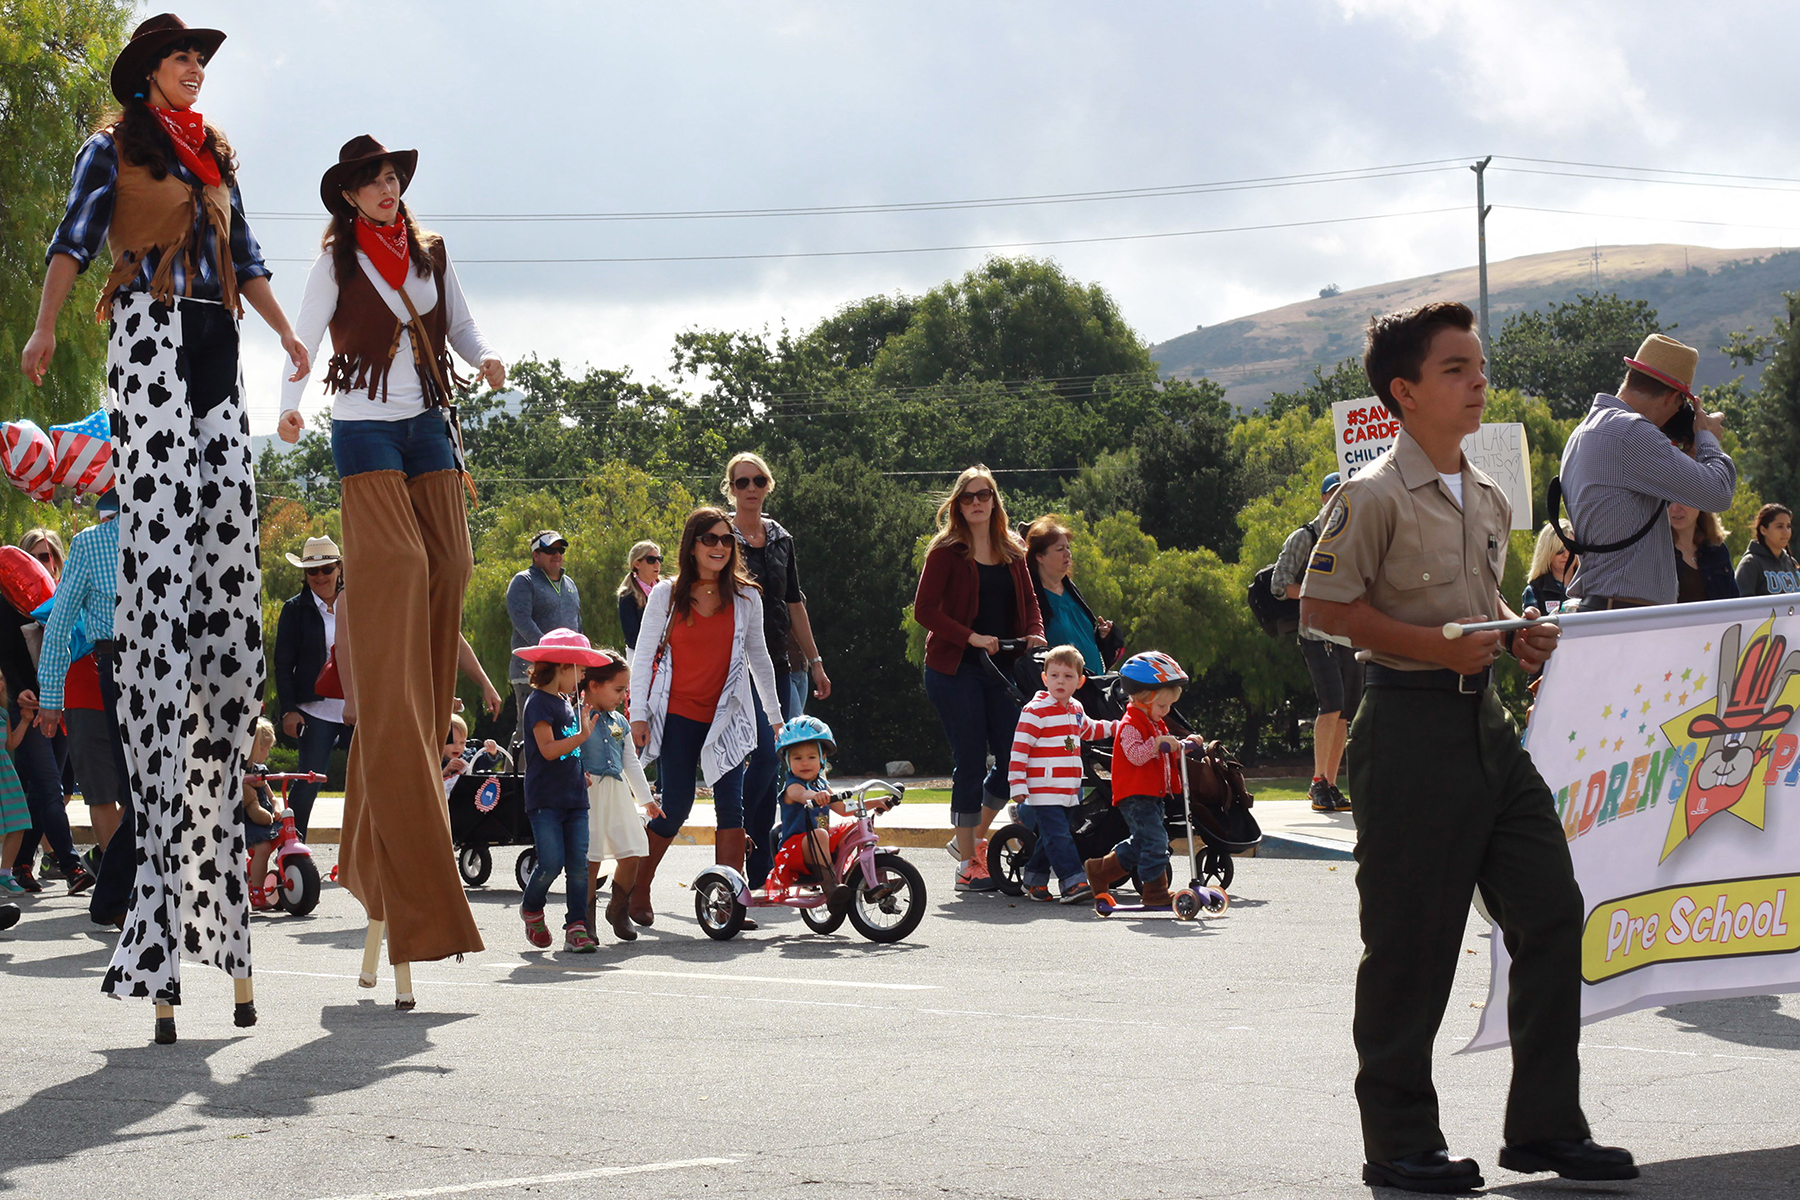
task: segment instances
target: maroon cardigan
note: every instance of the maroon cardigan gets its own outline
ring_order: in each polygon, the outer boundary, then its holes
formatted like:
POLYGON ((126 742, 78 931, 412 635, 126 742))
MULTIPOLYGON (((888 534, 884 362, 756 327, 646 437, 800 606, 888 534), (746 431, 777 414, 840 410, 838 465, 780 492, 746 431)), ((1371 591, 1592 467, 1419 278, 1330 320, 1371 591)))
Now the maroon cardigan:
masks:
MULTIPOLYGON (((927 629, 925 662, 928 667, 949 675, 958 672, 979 605, 979 576, 975 559, 959 544, 944 544, 928 553, 914 598, 913 619, 927 629)), ((1014 582, 1018 622, 1010 637, 1044 637, 1042 618, 1027 560, 1024 556, 1008 563, 1014 582)))

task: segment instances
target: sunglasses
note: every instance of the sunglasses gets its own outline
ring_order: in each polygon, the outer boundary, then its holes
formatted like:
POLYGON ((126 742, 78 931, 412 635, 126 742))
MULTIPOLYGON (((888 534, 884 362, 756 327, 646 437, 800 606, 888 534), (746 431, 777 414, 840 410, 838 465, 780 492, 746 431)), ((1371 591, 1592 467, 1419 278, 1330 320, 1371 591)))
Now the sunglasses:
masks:
POLYGON ((48 566, 54 563, 54 553, 47 551, 42 552, 33 552, 31 556, 41 563, 48 566))
POLYGON ((745 476, 734 479, 732 485, 735 490, 745 490, 752 486, 759 488, 766 488, 769 482, 767 475, 759 474, 752 476, 745 476))
POLYGON ((995 491, 991 488, 985 487, 977 490, 965 492, 958 496, 959 503, 986 503, 992 501, 995 497, 995 491))
POLYGON ((714 548, 733 541, 733 535, 728 533, 723 535, 711 532, 696 535, 695 541, 709 548, 714 548))
POLYGON ((645 563, 658 564, 662 563, 663 559, 662 555, 643 555, 636 561, 645 563))
POLYGON ((566 552, 567 547, 567 543, 558 543, 551 546, 545 547, 539 547, 538 552, 550 555, 560 555, 566 552))
POLYGON ((336 564, 326 565, 327 566, 311 567, 304 568, 304 571, 307 576, 318 576, 331 574, 335 574, 338 568, 336 564))

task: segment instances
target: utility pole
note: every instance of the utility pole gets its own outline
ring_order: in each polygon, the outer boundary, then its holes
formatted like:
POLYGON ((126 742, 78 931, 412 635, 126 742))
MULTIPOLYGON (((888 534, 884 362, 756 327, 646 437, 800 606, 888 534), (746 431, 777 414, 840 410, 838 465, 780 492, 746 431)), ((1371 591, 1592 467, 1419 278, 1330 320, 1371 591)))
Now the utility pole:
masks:
POLYGON ((1488 281, 1485 224, 1492 207, 1485 205, 1484 172, 1493 159, 1491 155, 1478 161, 1470 168, 1476 176, 1477 194, 1479 295, 1479 320, 1483 338, 1491 343, 1492 337, 1488 324, 1488 281))

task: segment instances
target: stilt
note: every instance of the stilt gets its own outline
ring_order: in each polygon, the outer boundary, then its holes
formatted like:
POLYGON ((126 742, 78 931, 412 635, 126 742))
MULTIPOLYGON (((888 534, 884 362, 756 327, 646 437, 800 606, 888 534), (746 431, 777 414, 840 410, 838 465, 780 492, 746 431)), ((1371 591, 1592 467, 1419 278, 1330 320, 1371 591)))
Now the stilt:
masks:
POLYGON ((257 1015, 254 1003, 254 991, 252 978, 246 977, 234 979, 235 1006, 234 1013, 234 1026, 241 1028, 253 1027, 257 1022, 257 1015))
POLYGON ((368 925, 361 971, 358 978, 359 986, 363 988, 374 988, 377 984, 377 970, 379 962, 379 953, 384 931, 384 922, 377 920, 371 920, 368 925))
POLYGON ((176 1043, 177 1037, 173 1005, 157 1003, 155 1007, 155 1027, 154 1040, 156 1044, 167 1045, 176 1043))
POLYGON ((402 1011, 412 1010, 417 1004, 412 992, 410 963, 397 963, 394 968, 397 993, 395 1004, 396 1009, 402 1011))

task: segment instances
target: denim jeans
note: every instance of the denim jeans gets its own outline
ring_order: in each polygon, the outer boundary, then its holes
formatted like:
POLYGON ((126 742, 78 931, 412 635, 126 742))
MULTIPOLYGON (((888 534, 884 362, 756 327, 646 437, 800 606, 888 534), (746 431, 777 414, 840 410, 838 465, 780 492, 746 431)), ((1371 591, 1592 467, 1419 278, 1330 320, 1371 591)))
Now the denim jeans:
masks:
MULTIPOLYGON (((774 857, 780 846, 778 830, 781 785, 785 778, 775 747, 775 738, 761 703, 752 688, 759 744, 746 763, 743 778, 743 825, 751 842, 746 857, 746 877, 759 887, 773 868, 774 857)), ((784 678, 777 674, 778 686, 784 678)))
POLYGON ((578 922, 585 923, 588 888, 587 858, 589 839, 589 813, 584 809, 539 809, 528 814, 534 835, 536 866, 525 890, 522 907, 527 912, 541 912, 546 904, 550 885, 567 864, 565 886, 567 903, 565 929, 578 922))
MULTIPOLYGON (((448 423, 438 411, 427 410, 416 416, 400 420, 332 420, 331 445, 335 465, 340 478, 380 470, 402 470, 409 479, 434 471, 454 469, 456 464, 448 423)), ((409 369, 409 364, 400 363, 395 369, 409 369)))
POLYGON ((1021 814, 1029 810, 1034 819, 1036 834, 1035 847, 1023 871, 1023 882, 1028 886, 1046 886, 1053 869, 1064 891, 1086 881, 1086 875, 1071 832, 1071 816, 1077 809, 1056 805, 1034 805, 1020 804, 1021 814))
POLYGON ((138 839, 136 825, 137 805, 132 793, 121 733, 117 720, 119 709, 119 694, 115 673, 115 661, 109 654, 97 655, 99 686, 104 711, 113 731, 114 768, 119 777, 120 823, 106 847, 89 904, 90 915, 99 922, 127 912, 135 880, 138 839))
MULTIPOLYGON (((55 861, 66 873, 78 865, 66 811, 62 782, 63 768, 55 744, 33 725, 28 729, 12 754, 16 770, 25 791, 32 826, 23 836, 13 867, 33 865, 40 840, 48 839, 55 861)), ((14 699, 8 706, 9 729, 18 729, 22 715, 14 699)))
MULTIPOLYGON (((341 747, 347 751, 350 745, 353 729, 350 725, 324 720, 302 713, 303 724, 298 739, 298 754, 297 771, 326 773, 334 750, 341 747)), ((297 832, 304 839, 316 797, 322 785, 318 783, 298 782, 291 785, 288 802, 294 814, 297 832)))
POLYGON ((1129 828, 1131 834, 1112 848, 1122 868, 1135 872, 1141 881, 1150 882, 1168 874, 1170 857, 1170 843, 1164 820, 1164 803, 1161 797, 1133 796, 1118 801, 1117 809, 1129 828))
POLYGON ((777 679, 782 688, 783 720, 789 721, 803 714, 810 691, 810 673, 806 671, 795 671, 784 673, 778 673, 777 679))
POLYGON ((982 807, 1001 808, 1006 802, 1011 748, 1021 710, 1003 685, 987 676, 977 661, 965 660, 954 676, 925 667, 924 689, 940 718, 951 747, 953 762, 951 801, 952 824, 957 827, 976 827, 982 807), (990 751, 996 760, 991 772, 986 764, 990 751))

